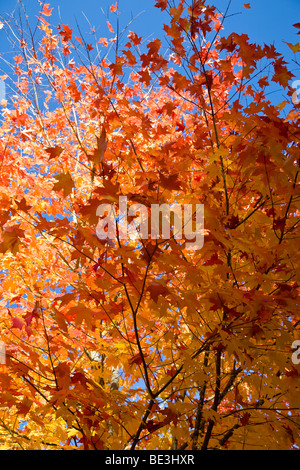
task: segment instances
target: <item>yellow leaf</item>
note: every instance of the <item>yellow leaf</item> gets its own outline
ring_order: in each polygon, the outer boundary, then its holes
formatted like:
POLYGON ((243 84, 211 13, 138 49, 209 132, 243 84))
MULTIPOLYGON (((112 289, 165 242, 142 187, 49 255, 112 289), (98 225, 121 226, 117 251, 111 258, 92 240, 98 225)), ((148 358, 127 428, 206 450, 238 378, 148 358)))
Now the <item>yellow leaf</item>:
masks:
POLYGON ((284 41, 293 52, 295 53, 300 51, 300 44, 298 43, 293 45, 292 43, 287 43, 289 42, 284 41))

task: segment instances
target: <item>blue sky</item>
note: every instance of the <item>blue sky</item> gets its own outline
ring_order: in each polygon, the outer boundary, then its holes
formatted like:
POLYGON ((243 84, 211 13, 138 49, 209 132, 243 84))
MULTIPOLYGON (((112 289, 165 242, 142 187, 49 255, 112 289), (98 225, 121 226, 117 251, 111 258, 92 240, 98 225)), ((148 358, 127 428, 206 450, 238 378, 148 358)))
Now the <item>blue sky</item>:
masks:
MULTIPOLYGON (((240 13, 229 18, 226 23, 227 28, 249 34, 250 38, 259 42, 279 42, 284 39, 296 39, 295 30, 293 32, 292 24, 300 21, 300 0, 232 0, 230 10, 231 14, 240 13), (250 2, 251 10, 243 8, 243 4, 250 2)), ((58 8, 60 9, 62 21, 66 23, 73 22, 75 15, 82 26, 85 22, 82 11, 96 27, 104 24, 101 9, 107 14, 109 7, 115 0, 46 0, 54 9, 55 15, 58 19, 58 8)), ((157 35, 163 20, 160 10, 153 7, 157 0, 119 0, 119 6, 121 13, 120 18, 124 25, 130 17, 142 13, 135 22, 135 26, 140 32, 157 35)), ((0 0, 0 14, 12 11, 17 4, 17 0, 0 0)), ((36 14, 38 0, 23 0, 24 5, 29 14, 36 14)), ((224 12, 228 4, 228 0, 210 0, 224 12)))
MULTIPOLYGON (((248 34, 252 42, 262 43, 275 43, 276 47, 291 61, 294 55, 283 41, 294 43, 300 42, 300 36, 296 34, 297 30, 291 25, 300 22, 300 0, 232 0, 229 12, 230 16, 225 23, 225 34, 233 31, 248 34), (243 8, 243 3, 250 3, 251 9, 243 8)), ((105 37, 110 34, 107 28, 105 14, 114 26, 115 15, 109 12, 109 7, 116 0, 45 0, 54 8, 52 20, 56 23, 60 22, 76 29, 76 18, 84 35, 89 43, 90 29, 87 19, 96 30, 98 37, 105 37)), ((121 29, 127 25, 134 17, 135 19, 129 28, 145 38, 154 38, 160 36, 162 32, 162 26, 168 15, 162 14, 160 10, 153 7, 157 0, 119 0, 120 18, 121 29)), ((0 30, 0 54, 7 58, 14 55, 9 49, 4 29, 0 30)), ((17 0, 0 0, 0 16, 13 11, 17 4, 17 0)), ((22 0, 31 20, 35 17, 38 10, 38 0, 22 0)), ((211 0, 221 11, 225 11, 229 0, 211 0)), ((295 64, 294 69, 295 79, 300 79, 300 73, 295 64)), ((0 84, 0 99, 3 94, 3 85, 0 84)), ((92 42, 92 36, 90 36, 90 42, 92 42)))

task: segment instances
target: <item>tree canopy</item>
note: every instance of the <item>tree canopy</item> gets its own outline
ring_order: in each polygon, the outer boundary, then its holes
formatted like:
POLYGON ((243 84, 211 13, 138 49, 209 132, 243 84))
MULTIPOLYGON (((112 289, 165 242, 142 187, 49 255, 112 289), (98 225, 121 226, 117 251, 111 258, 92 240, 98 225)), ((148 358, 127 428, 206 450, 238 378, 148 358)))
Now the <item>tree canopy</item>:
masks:
MULTIPOLYGON (((299 340, 299 240, 300 204, 299 171, 300 108, 292 84, 295 78, 283 56, 271 45, 251 43, 246 34, 225 34, 223 23, 226 15, 204 0, 158 0, 154 5, 170 19, 164 26, 165 44, 160 37, 146 41, 129 28, 121 36, 117 1, 110 9, 116 23, 108 22, 109 34, 88 43, 82 34, 65 24, 51 25, 51 4, 42 4, 35 32, 28 22, 3 22, 19 51, 13 59, 14 84, 8 100, 1 103, 0 152, 0 271, 1 307, 0 339, 6 346, 6 363, 0 374, 0 444, 2 449, 128 450, 287 449, 299 448, 299 368, 292 345, 299 340), (153 238, 149 227, 148 237, 120 237, 121 218, 116 218, 116 237, 97 237, 99 204, 107 204, 118 213, 120 197, 127 197, 128 207, 136 210, 127 216, 131 224, 140 220, 139 206, 150 216, 153 205, 192 207, 191 222, 195 224, 197 206, 204 206, 203 244, 190 248, 185 237, 177 238, 171 222, 170 237, 153 238), (273 103, 268 91, 276 85, 286 97, 281 103, 273 103)), ((289 44, 297 60, 298 44, 289 44)))

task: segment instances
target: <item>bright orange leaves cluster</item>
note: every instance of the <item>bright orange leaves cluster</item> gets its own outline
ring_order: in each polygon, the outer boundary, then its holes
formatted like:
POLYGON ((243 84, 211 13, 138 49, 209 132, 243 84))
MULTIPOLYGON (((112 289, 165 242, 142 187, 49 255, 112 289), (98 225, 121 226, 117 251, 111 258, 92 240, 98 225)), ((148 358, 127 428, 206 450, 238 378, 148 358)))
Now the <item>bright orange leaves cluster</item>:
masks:
MULTIPOLYGON (((299 161, 300 109, 291 102, 293 77, 283 57, 272 46, 251 44, 247 35, 224 34, 222 14, 204 1, 158 0, 155 6, 169 13, 170 22, 164 26, 169 50, 159 38, 146 43, 132 31, 124 42, 116 40, 112 20, 108 23, 111 34, 90 45, 68 25, 50 25, 51 7, 46 3, 39 19, 40 41, 34 45, 20 32, 20 51, 15 60, 16 91, 8 104, 3 103, 0 136, 1 240, 0 244, 1 310, 0 340, 6 344, 7 359, 6 370, 0 374, 0 448, 19 449, 288 449, 299 445, 299 366, 292 363, 292 342, 299 337, 299 161), (185 239, 151 240, 100 240, 96 235, 98 204, 118 204, 119 196, 127 196, 129 205, 140 202, 150 210, 151 204, 205 204, 205 238, 202 250, 186 250, 185 239), (271 84, 281 87, 287 100, 275 106, 266 93, 271 84), (106 52, 109 45, 113 48, 113 58, 106 52)), ((111 15, 117 14, 118 3, 111 6, 111 15)))

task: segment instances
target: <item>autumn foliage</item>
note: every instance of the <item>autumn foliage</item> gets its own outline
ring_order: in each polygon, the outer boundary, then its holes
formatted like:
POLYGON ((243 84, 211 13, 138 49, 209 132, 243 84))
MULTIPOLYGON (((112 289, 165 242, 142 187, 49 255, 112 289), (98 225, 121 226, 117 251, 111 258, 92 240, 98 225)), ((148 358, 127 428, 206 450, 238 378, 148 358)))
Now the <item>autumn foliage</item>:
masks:
POLYGON ((0 210, 1 232, 0 252, 1 306, 0 340, 6 344, 6 365, 0 374, 0 441, 2 449, 76 449, 80 450, 141 449, 289 449, 299 447, 300 368, 291 361, 293 340, 299 339, 299 229, 300 215, 299 161, 300 107, 291 102, 293 76, 284 57, 271 45, 252 44, 246 34, 226 33, 223 27, 227 12, 223 14, 203 0, 158 0, 155 5, 168 19, 164 27, 165 39, 144 40, 129 28, 122 38, 118 35, 118 3, 112 5, 106 37, 96 38, 92 44, 67 24, 51 25, 51 5, 44 5, 38 21, 39 41, 31 33, 29 24, 19 29, 9 25, 20 48, 14 59, 14 91, 1 107, 0 148, 0 210), (100 240, 96 235, 98 205, 104 203, 118 205, 119 196, 127 196, 129 205, 141 203, 150 209, 151 204, 205 204, 205 235, 202 249, 186 249, 186 239, 160 239, 100 240), (280 103, 271 102, 270 87, 277 87, 285 97, 280 103))

